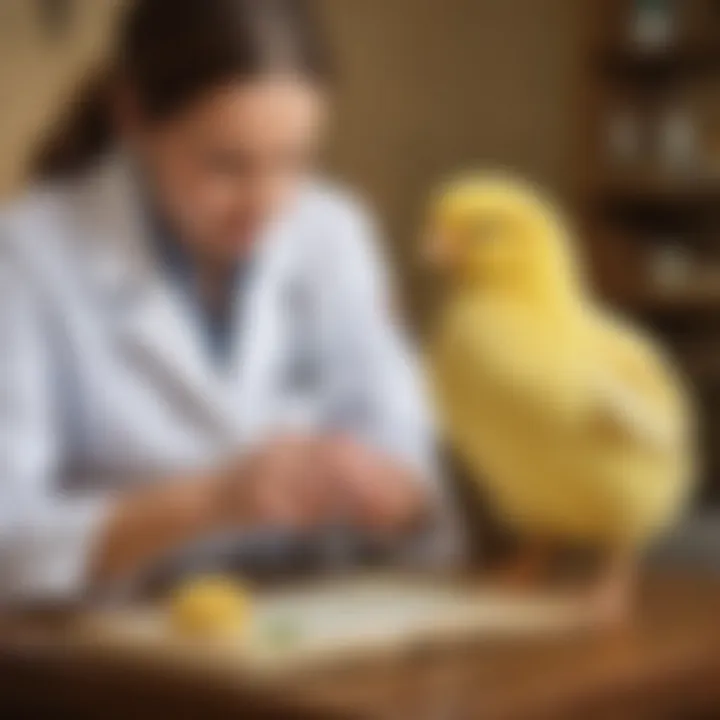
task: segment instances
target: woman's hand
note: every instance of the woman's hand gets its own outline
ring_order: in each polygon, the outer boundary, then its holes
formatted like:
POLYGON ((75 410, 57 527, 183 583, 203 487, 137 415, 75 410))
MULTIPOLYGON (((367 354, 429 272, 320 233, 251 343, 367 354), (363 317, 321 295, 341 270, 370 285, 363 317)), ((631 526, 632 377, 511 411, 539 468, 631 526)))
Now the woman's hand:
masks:
POLYGON ((215 529, 218 517, 217 491, 218 477, 212 474, 207 476, 172 480, 158 486, 125 492, 117 497, 101 534, 89 572, 88 582, 92 586, 101 586, 134 571, 143 564, 185 542, 215 529))
POLYGON ((312 527, 333 522, 350 522, 359 528, 391 532, 409 529, 425 517, 429 504, 426 489, 412 471, 383 455, 348 438, 291 438, 275 441, 242 461, 236 471, 229 474, 224 505, 228 512, 228 520, 247 525, 272 525, 298 527, 312 527))
POLYGON ((102 583, 132 571, 142 564, 180 544, 209 533, 233 527, 311 528, 334 522, 350 522, 358 528, 385 532, 403 532, 422 520, 429 510, 427 492, 413 473, 384 456, 347 438, 328 439, 287 437, 273 441, 230 466, 205 476, 165 483, 157 487, 128 493, 118 498, 101 539, 91 571, 91 583, 102 583))
POLYGON ((394 460, 349 438, 340 437, 324 442, 323 459, 325 471, 334 482, 337 491, 343 499, 346 514, 360 527, 386 532, 400 532, 408 530, 425 519, 429 513, 430 503, 427 488, 413 471, 394 460))
POLYGON ((290 436, 277 439, 242 459, 226 471, 221 490, 220 502, 223 521, 228 524, 249 526, 312 527, 330 520, 338 503, 338 488, 334 488, 324 460, 324 441, 312 438, 290 436))
POLYGON ((170 480, 152 488, 127 492, 117 498, 100 539, 90 571, 90 585, 102 584, 132 572, 141 565, 177 546, 202 535, 235 527, 311 527, 330 519, 335 501, 321 458, 322 443, 316 439, 280 438, 232 464, 202 476, 170 480))

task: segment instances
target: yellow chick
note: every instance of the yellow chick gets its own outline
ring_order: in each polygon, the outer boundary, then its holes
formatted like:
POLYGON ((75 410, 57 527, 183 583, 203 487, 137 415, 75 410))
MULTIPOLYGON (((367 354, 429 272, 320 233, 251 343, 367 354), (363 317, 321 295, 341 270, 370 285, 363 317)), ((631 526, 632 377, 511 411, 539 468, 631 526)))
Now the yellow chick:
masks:
POLYGON ((197 578, 180 587, 171 600, 171 624, 176 631, 186 636, 205 638, 221 638, 241 633, 247 624, 250 616, 250 593, 240 584, 222 576, 197 578))
POLYGON ((672 365, 648 337, 602 308, 589 293, 568 227, 562 217, 533 187, 504 177, 477 177, 459 181, 442 192, 431 212, 428 257, 448 273, 450 293, 430 349, 431 377, 447 440, 484 488, 498 515, 529 541, 522 564, 525 570, 543 571, 556 542, 590 543, 607 550, 605 568, 593 594, 601 608, 614 616, 627 611, 640 549, 678 516, 688 496, 693 474, 693 421, 688 399, 672 365))

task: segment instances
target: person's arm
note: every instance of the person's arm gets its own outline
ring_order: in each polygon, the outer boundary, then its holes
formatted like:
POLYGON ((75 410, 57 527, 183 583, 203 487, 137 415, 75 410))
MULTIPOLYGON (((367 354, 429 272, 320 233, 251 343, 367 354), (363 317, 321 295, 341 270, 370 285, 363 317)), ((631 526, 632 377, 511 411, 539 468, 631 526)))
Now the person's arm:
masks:
POLYGON ((170 550, 198 537, 229 528, 304 528, 316 525, 329 515, 333 507, 332 488, 323 472, 322 446, 316 439, 280 436, 220 468, 194 477, 178 478, 136 491, 126 492, 118 497, 100 534, 88 578, 88 585, 98 587, 125 578, 170 550))
POLYGON ((59 431, 57 397, 58 389, 52 366, 47 334, 43 328, 43 316, 37 293, 16 253, 3 245, 0 258, 0 446, 0 599, 11 599, 32 596, 65 596, 77 589, 85 576, 96 534, 106 520, 108 508, 105 498, 73 498, 63 495, 51 480, 51 472, 62 465, 62 444, 59 431))
POLYGON ((218 527, 220 521, 218 479, 210 475, 178 479, 155 486, 118 493, 110 505, 104 523, 93 540, 94 547, 84 580, 85 589, 98 589, 119 581, 171 550, 218 527))
POLYGON ((136 567, 176 543, 192 538, 216 521, 212 504, 218 482, 213 477, 170 480, 156 489, 112 493, 71 495, 61 490, 59 473, 65 462, 58 367, 52 352, 48 313, 50 307, 19 251, 6 240, 0 248, 0 459, 0 601, 75 598, 97 584, 136 567))

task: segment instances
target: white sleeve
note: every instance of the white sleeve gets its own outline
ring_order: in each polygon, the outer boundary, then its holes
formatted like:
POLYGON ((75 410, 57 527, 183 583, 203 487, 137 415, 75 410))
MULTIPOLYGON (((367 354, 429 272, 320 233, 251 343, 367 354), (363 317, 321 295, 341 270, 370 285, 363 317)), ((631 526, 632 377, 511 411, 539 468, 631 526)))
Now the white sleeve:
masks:
POLYGON ((3 247, 0 262, 0 598, 4 601, 31 598, 64 598, 82 591, 88 561, 97 531, 105 516, 105 502, 100 499, 75 499, 64 497, 56 481, 62 462, 62 449, 55 398, 58 390, 49 336, 38 297, 20 263, 3 247))
POLYGON ((435 497, 443 530, 441 543, 437 533, 432 552, 441 557, 460 554, 461 532, 452 509, 448 490, 444 485, 437 454, 434 424, 419 360, 404 332, 394 309, 389 287, 387 265, 379 250, 376 230, 365 214, 354 208, 346 208, 341 222, 335 224, 324 259, 323 283, 327 291, 324 316, 331 318, 329 332, 328 374, 333 384, 332 425, 378 448, 417 471, 418 478, 429 484, 431 495, 435 497))
POLYGON ((326 320, 325 366, 333 400, 330 415, 332 425, 350 431, 414 467, 426 478, 434 473, 434 437, 432 422, 418 360, 393 312, 385 263, 379 252, 373 226, 362 212, 347 210, 334 225, 332 237, 328 238, 329 249, 318 263, 322 266, 323 316, 326 320))

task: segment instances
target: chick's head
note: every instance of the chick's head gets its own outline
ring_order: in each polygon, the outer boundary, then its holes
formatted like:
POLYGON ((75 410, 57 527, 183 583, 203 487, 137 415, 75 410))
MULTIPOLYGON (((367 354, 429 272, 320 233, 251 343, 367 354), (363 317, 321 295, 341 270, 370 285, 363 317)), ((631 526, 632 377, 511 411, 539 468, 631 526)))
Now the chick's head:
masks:
POLYGON ((434 265, 454 277, 478 288, 491 289, 501 287, 518 291, 528 290, 548 294, 569 291, 576 283, 577 273, 568 234, 558 212, 530 185, 510 178, 476 176, 456 181, 440 192, 431 209, 425 257, 434 265))

